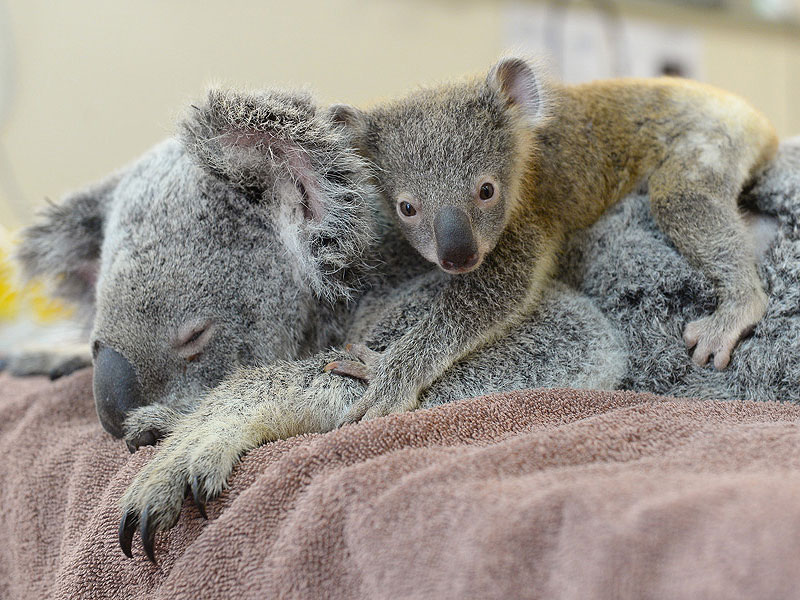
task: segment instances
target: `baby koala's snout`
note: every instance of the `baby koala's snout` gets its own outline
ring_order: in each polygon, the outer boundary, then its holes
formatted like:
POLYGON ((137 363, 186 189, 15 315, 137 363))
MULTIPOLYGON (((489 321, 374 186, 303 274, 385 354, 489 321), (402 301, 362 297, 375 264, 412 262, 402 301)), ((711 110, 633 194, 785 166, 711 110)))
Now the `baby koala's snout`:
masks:
POLYGON ((478 248, 469 218, 465 211, 455 206, 447 206, 439 210, 434 220, 433 226, 437 249, 437 254, 441 267, 447 271, 461 273, 471 270, 479 261, 478 248))
POLYGON ((113 437, 122 438, 124 433, 123 424, 128 413, 132 410, 143 405, 141 389, 135 369, 131 363, 120 353, 108 346, 100 345, 94 360, 93 388, 96 408, 101 424, 113 437))

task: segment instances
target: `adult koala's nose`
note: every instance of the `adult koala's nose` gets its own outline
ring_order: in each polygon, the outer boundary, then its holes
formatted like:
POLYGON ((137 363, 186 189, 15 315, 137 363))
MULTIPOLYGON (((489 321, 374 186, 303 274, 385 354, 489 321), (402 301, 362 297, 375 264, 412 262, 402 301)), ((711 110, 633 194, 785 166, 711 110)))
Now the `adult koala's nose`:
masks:
POLYGON ((113 437, 123 438, 123 423, 128 413, 132 410, 143 405, 141 389, 135 369, 131 363, 120 353, 108 346, 100 345, 94 361, 93 388, 96 408, 101 424, 113 437))

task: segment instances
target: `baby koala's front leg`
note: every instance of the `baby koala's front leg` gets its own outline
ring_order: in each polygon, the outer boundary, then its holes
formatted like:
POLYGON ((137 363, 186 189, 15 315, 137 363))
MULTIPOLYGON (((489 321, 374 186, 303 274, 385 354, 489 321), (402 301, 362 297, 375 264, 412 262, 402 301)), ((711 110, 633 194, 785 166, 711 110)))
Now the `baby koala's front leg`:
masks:
POLYGON ((547 233, 520 224, 507 228, 495 249, 488 254, 482 266, 467 274, 450 276, 434 300, 424 307, 418 320, 376 360, 371 363, 369 384, 364 394, 353 406, 344 419, 343 424, 418 408, 420 394, 458 360, 504 333, 538 301, 542 285, 552 265, 557 236, 555 230, 547 233))
MULTIPOLYGON (((350 423, 365 419, 372 419, 392 413, 403 412, 418 408, 420 394, 456 361, 490 339, 496 332, 504 330, 511 320, 515 304, 503 305, 502 309, 493 313, 487 310, 470 319, 469 301, 464 301, 463 317, 454 309, 442 308, 443 301, 433 306, 428 314, 413 326, 398 340, 391 344, 383 354, 370 353, 365 365, 336 365, 329 370, 334 373, 353 376, 369 381, 369 385, 361 398, 355 402, 341 423, 350 423)), ((482 299, 474 292, 471 299, 473 303, 479 303, 482 299)))

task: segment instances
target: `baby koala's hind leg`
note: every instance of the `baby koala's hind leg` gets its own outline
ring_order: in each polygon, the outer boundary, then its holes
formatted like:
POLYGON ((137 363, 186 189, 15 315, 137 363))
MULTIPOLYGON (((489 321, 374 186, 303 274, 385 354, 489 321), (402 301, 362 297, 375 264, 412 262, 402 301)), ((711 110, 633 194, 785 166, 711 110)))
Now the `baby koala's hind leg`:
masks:
POLYGON ((686 324, 683 337, 688 348, 694 348, 692 360, 702 367, 713 354, 715 368, 721 370, 729 364, 731 353, 740 339, 752 331, 766 311, 767 299, 758 276, 754 246, 737 205, 737 197, 742 185, 740 169, 734 165, 711 168, 682 161, 664 164, 650 179, 651 210, 658 224, 688 261, 706 275, 714 285, 718 303, 714 314, 686 324))

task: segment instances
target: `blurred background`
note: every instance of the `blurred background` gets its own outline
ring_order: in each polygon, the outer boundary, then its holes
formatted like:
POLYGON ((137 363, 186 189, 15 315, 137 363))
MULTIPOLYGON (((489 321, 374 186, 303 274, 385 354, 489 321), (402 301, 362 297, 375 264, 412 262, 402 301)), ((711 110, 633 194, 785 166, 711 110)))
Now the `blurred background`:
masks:
MULTIPOLYGON (((675 74, 697 78, 742 94, 771 119, 783 138, 800 132, 800 0, 598 0, 592 1, 400 0, 229 0, 212 4, 186 0, 0 0, 0 249, 7 257, 11 233, 31 221, 38 207, 121 166, 173 131, 175 117, 212 82, 251 87, 278 85, 309 86, 324 101, 344 101, 364 105, 419 85, 484 70, 505 50, 512 49, 548 54, 556 74, 570 82, 613 76, 675 74)), ((4 279, 0 272, 0 299, 4 279)))
POLYGON ((543 52, 551 55, 555 72, 570 81, 622 75, 654 75, 665 71, 692 76, 742 94, 769 116, 783 137, 800 132, 800 0, 657 0, 510 2, 495 0, 371 0, 311 1, 229 0, 215 4, 185 0, 0 0, 0 223, 9 230, 28 222, 46 197, 56 200, 64 193, 100 177, 128 161, 171 132, 176 115, 211 82, 252 87, 275 85, 309 85, 325 101, 346 101, 363 105, 418 85, 485 69, 507 48, 543 52))

